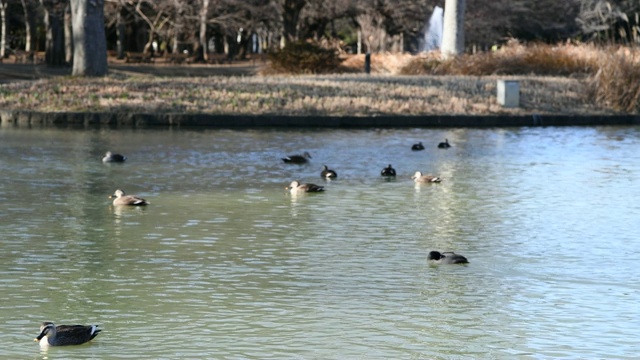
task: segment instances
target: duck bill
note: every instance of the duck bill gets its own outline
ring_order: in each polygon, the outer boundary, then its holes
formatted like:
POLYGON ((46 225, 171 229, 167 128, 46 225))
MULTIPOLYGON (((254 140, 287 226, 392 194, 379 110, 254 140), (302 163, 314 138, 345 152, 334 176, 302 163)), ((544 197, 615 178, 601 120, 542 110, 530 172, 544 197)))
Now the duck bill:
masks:
POLYGON ((39 342, 45 335, 46 337, 47 329, 44 329, 34 340, 34 342, 39 342))

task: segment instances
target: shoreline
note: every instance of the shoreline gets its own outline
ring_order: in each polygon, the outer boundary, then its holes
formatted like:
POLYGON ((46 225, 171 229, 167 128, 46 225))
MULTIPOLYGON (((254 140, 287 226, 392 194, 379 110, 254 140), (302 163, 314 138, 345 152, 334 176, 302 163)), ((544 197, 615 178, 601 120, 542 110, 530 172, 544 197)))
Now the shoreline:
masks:
POLYGON ((412 116, 392 115, 370 116, 340 116, 262 115, 225 115, 203 114, 153 113, 48 112, 41 112, 18 110, 0 110, 0 128, 41 126, 85 128, 104 127, 119 128, 123 127, 134 128, 182 127, 189 128, 240 129, 265 128, 321 128, 348 129, 371 128, 465 128, 524 127, 630 125, 640 125, 640 115, 554 115, 550 114, 518 115, 428 115, 412 116))

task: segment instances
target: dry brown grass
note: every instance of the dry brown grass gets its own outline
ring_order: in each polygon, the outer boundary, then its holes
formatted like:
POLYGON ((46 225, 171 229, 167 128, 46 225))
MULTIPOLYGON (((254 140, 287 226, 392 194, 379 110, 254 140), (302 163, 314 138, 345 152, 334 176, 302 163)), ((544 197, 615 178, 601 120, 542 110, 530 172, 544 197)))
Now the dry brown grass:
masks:
POLYGON ((494 53, 469 56, 446 62, 441 61, 438 54, 414 56, 403 54, 372 54, 371 75, 363 74, 364 55, 350 56, 340 66, 347 73, 332 75, 279 76, 207 76, 204 67, 197 77, 172 77, 153 75, 137 75, 132 72, 113 71, 111 75, 104 78, 74 78, 66 76, 55 76, 34 81, 16 81, 0 85, 0 108, 8 110, 28 110, 48 112, 155 112, 219 114, 348 115, 364 116, 387 115, 427 115, 458 114, 471 115, 504 114, 601 114, 634 113, 639 111, 640 85, 639 56, 633 51, 614 48, 603 49, 585 45, 535 46, 529 49, 515 42, 494 53), (498 79, 520 81, 520 108, 506 109, 496 103, 496 83, 498 79), (563 76, 548 76, 557 72, 563 76))
POLYGON ((49 112, 87 111, 102 112, 159 112, 225 114, 344 115, 370 116, 377 115, 482 114, 516 114, 529 113, 552 114, 598 114, 611 113, 606 109, 598 108, 582 95, 585 89, 583 83, 577 79, 542 77, 506 77, 521 81, 521 108, 507 110, 496 103, 496 77, 448 76, 412 76, 346 74, 321 76, 219 77, 195 78, 168 78, 111 76, 99 79, 63 77, 36 81, 16 82, 0 86, 0 108, 30 110, 49 112))
POLYGON ((607 50, 586 44, 582 45, 563 44, 559 45, 536 44, 525 46, 516 41, 511 41, 497 51, 474 54, 468 54, 449 60, 441 60, 439 53, 435 52, 417 57, 401 70, 402 74, 412 75, 419 74, 442 75, 473 75, 477 76, 492 75, 526 75, 549 76, 572 76, 593 74, 598 68, 598 60, 607 50))
POLYGON ((638 113, 640 110, 640 51, 627 49, 625 51, 621 50, 615 53, 608 54, 599 59, 599 70, 590 80, 588 88, 589 94, 597 103, 620 112, 631 113, 638 113))
POLYGON ((525 46, 516 41, 511 41, 497 51, 472 55, 465 55, 449 60, 442 60, 438 53, 431 53, 417 57, 401 70, 401 74, 412 75, 473 75, 477 76, 498 75, 563 76, 574 78, 585 79, 584 91, 587 99, 594 102, 601 108, 623 113, 637 113, 640 109, 640 49, 614 46, 601 47, 588 44, 562 44, 558 45, 536 44, 525 46))

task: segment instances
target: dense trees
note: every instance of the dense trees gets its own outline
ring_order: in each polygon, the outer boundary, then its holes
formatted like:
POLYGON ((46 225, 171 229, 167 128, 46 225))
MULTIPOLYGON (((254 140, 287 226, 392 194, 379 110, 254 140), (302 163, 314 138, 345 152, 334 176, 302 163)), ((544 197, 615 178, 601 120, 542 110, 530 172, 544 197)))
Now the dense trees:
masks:
MULTIPOLYGON (((215 52, 241 57, 247 52, 257 52, 278 48, 291 41, 311 39, 348 51, 376 52, 385 51, 417 51, 417 43, 435 6, 464 5, 464 31, 466 48, 488 48, 513 36, 522 40, 555 42, 570 39, 639 43, 639 24, 640 2, 635 0, 435 0, 129 0, 89 0, 90 5, 103 3, 106 46, 120 57, 126 52, 178 53, 187 52, 204 61, 215 52)), ((0 15, 4 56, 17 51, 46 51, 46 62, 51 65, 68 65, 76 53, 70 33, 88 31, 73 20, 74 12, 70 5, 78 0, 0 0, 0 15)), ((103 36, 96 32, 88 36, 103 36)), ((99 24, 93 17, 92 24, 99 24)))

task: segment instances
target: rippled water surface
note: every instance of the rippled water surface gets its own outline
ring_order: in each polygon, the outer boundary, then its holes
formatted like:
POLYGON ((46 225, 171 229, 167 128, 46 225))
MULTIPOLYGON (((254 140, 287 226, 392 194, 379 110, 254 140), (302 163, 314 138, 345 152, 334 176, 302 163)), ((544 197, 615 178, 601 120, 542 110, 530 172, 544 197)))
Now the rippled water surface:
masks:
POLYGON ((83 359, 87 358, 354 359, 634 358, 640 350, 640 239, 640 127, 567 128, 340 130, 81 130, 0 128, 0 358, 83 359), (80 346, 42 349, 33 341, 41 321, 99 324, 104 330, 92 343, 80 346), (470 258, 469 266, 431 266, 425 261, 429 250, 456 251, 470 258), (151 201, 147 208, 113 208, 108 197, 117 187, 151 201), (325 193, 291 197, 283 188, 294 178, 327 186, 325 193), (443 177, 441 184, 415 186, 409 177, 417 170, 443 177), (99 161, 106 149, 121 152, 130 157, 125 164, 105 165, 99 161), (285 165, 280 157, 307 151, 313 156, 309 165, 285 165), (318 176, 324 163, 338 172, 338 179, 327 183, 318 176), (378 174, 389 162, 399 171, 396 180, 386 181, 378 174), (439 151, 435 145, 447 137, 453 148, 439 151), (410 146, 421 140, 427 150, 413 153, 410 146))

